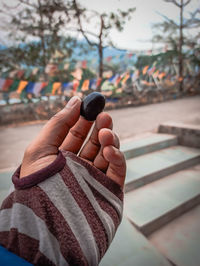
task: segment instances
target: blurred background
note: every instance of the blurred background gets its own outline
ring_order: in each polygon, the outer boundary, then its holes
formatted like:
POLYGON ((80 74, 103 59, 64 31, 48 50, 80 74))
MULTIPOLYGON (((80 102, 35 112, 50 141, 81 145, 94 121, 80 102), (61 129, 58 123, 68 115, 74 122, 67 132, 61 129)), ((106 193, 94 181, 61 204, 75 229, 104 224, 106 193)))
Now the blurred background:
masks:
POLYGON ((67 99, 75 94, 82 96, 94 90, 101 90, 112 104, 110 106, 132 104, 137 101, 146 101, 145 96, 153 90, 154 98, 168 97, 170 93, 175 97, 182 93, 194 93, 198 90, 199 82, 200 50, 200 39, 199 30, 200 20, 199 1, 195 0, 187 1, 167 1, 155 0, 150 2, 146 0, 141 1, 127 0, 123 1, 115 0, 101 2, 88 0, 84 1, 51 0, 43 1, 14 0, 10 1, 1 1, 0 10, 1 21, 0 26, 0 105, 8 104, 46 101, 59 98, 67 99))
POLYGON ((11 183, 12 173, 21 162, 25 148, 38 133, 47 119, 63 108, 72 96, 77 95, 82 98, 94 91, 100 91, 106 98, 105 110, 112 116, 115 131, 119 136, 122 143, 121 148, 127 159, 127 175, 125 189, 125 211, 121 226, 112 245, 100 265, 153 266, 161 265, 200 266, 199 248, 200 241, 200 106, 200 0, 100 0, 0 0, 0 177, 0 202, 6 197, 11 183))

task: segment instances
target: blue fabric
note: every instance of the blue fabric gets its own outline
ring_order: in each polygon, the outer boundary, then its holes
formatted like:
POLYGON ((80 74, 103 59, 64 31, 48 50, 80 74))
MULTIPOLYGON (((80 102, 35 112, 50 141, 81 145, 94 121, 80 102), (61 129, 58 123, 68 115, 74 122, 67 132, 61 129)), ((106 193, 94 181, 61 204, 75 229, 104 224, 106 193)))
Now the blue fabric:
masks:
POLYGON ((29 82, 26 87, 25 90, 27 93, 33 93, 33 90, 35 83, 31 82, 29 82))
POLYGON ((68 90, 72 90, 73 88, 73 82, 65 82, 63 83, 62 84, 62 91, 68 90))
POLYGON ((23 259, 19 257, 13 253, 4 248, 5 247, 0 246, 0 265, 3 266, 19 266, 23 265, 24 266, 29 266, 33 265, 23 259))

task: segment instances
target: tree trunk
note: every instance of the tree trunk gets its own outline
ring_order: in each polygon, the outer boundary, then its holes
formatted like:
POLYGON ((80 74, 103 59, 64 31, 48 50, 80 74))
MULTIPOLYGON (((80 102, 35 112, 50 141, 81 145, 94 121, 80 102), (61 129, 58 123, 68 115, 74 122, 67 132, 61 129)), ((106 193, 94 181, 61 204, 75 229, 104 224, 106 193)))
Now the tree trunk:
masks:
POLYGON ((41 8, 41 2, 42 1, 38 0, 39 12, 40 17, 40 21, 41 25, 39 34, 41 41, 41 45, 43 57, 43 61, 44 73, 45 81, 47 78, 47 74, 45 73, 46 63, 47 65, 46 58, 46 50, 45 45, 44 30, 43 16, 41 8))
MULTIPOLYGON (((101 15, 101 27, 99 37, 98 51, 99 57, 99 78, 101 78, 102 80, 103 76, 103 48, 102 39, 104 24, 103 18, 101 15)), ((99 85, 97 89, 99 92, 101 89, 101 85, 99 85)))
POLYGON ((103 50, 102 43, 99 43, 98 51, 99 53, 99 78, 102 78, 103 76, 103 50))
POLYGON ((180 11, 180 30, 179 47, 179 91, 182 92, 183 90, 183 55, 182 51, 183 41, 183 0, 181 0, 180 11))

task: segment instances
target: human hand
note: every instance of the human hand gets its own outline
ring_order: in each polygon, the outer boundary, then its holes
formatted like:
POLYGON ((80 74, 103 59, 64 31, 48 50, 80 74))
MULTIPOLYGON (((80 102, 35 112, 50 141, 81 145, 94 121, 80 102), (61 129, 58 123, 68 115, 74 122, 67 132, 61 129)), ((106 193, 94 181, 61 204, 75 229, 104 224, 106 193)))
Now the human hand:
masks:
POLYGON ((70 151, 76 154, 80 153, 79 156, 105 173, 110 178, 123 188, 126 170, 126 165, 124 156, 119 150, 119 139, 112 131, 112 118, 106 113, 102 112, 97 117, 95 125, 91 135, 89 139, 80 152, 80 150, 87 136, 89 131, 92 126, 93 122, 85 120, 80 114, 81 101, 77 96, 71 98, 66 107, 56 114, 48 121, 39 134, 26 149, 23 160, 20 173, 20 179, 42 169, 52 163, 56 158, 59 150, 70 151))

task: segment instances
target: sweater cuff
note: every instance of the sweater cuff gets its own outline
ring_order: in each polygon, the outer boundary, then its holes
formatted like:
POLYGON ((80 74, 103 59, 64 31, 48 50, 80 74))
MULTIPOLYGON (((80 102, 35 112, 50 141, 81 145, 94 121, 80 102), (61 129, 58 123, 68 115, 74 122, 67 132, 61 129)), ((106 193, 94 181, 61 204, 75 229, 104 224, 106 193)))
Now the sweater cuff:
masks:
POLYGON ((120 185, 115 182, 115 181, 111 179, 104 173, 100 170, 94 166, 90 164, 85 160, 81 158, 75 154, 71 152, 67 151, 62 151, 65 158, 71 158, 73 161, 78 163, 84 166, 87 170, 89 174, 101 184, 122 200, 123 200, 123 190, 120 186, 120 185))
POLYGON ((47 179, 52 176, 61 171, 64 167, 66 163, 66 160, 61 151, 59 151, 57 158, 49 165, 46 167, 40 170, 22 178, 20 178, 20 176, 21 164, 15 172, 12 177, 12 181, 16 189, 24 189, 32 187, 47 179))

